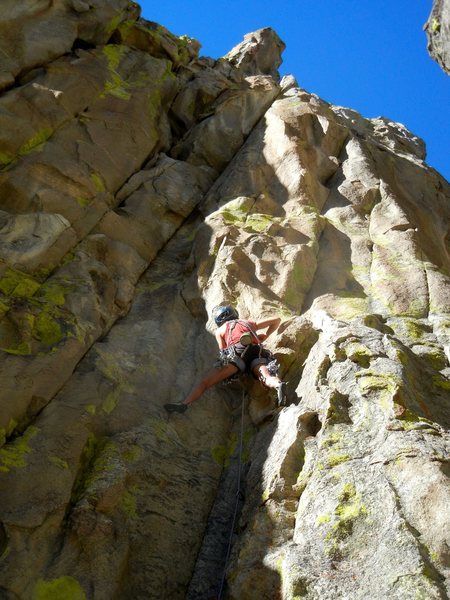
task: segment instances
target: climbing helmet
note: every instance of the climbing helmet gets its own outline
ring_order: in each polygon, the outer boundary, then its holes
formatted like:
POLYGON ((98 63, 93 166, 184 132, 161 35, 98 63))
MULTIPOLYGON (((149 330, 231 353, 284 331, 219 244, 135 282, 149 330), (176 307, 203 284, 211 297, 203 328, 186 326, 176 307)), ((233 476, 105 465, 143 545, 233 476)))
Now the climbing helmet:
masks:
POLYGON ((217 306, 213 311, 212 315, 217 326, 220 326, 227 321, 239 318, 238 312, 234 307, 230 306, 217 306))

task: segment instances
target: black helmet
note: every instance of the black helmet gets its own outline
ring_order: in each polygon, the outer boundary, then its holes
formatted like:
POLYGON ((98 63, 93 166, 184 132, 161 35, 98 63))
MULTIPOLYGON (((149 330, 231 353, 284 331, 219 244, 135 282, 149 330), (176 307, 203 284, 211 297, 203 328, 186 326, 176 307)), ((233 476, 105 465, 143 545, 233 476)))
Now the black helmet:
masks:
POLYGON ((213 311, 212 315, 217 326, 221 325, 227 321, 232 320, 240 318, 236 309, 230 306, 217 306, 213 311))

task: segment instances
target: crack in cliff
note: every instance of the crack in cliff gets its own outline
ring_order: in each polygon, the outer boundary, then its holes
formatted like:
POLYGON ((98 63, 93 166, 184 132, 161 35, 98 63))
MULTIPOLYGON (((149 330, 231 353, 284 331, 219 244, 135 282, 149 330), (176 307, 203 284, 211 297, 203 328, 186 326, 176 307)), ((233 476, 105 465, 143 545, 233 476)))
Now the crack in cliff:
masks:
MULTIPOLYGON (((399 494, 393 482, 385 475, 385 480, 392 492, 396 507, 399 515, 407 530, 415 541, 416 545, 424 566, 423 570, 420 574, 423 578, 430 579, 438 588, 442 600, 447 600, 448 598, 445 582, 446 578, 437 568, 430 555, 430 551, 426 545, 421 539, 421 534, 409 521, 406 517, 402 506, 399 494)), ((397 577, 397 579, 410 575, 408 574, 397 577)), ((411 574, 418 576, 417 572, 411 574)))

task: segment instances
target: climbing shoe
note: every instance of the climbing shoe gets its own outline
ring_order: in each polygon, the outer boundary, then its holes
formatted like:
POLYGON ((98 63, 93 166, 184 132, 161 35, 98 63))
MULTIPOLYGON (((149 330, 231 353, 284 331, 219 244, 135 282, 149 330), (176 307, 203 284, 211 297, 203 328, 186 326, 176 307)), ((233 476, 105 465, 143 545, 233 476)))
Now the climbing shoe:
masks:
POLYGON ((169 403, 164 405, 164 409, 165 408, 167 412, 172 413, 172 412, 183 413, 187 410, 188 407, 187 404, 177 403, 169 403))
POLYGON ((286 392, 286 382, 280 382, 279 386, 277 388, 277 397, 278 405, 279 407, 286 406, 287 399, 286 392))

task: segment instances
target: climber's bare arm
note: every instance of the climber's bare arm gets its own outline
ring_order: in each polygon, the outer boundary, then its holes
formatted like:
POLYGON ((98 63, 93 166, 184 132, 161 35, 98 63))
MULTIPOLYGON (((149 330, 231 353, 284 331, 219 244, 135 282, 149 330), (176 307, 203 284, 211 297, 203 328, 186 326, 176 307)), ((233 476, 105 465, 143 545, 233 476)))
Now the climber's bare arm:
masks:
MULTIPOLYGON (((255 323, 257 331, 267 329, 266 333, 262 334, 262 338, 265 340, 278 328, 281 322, 281 318, 275 317, 274 318, 266 319, 262 321, 255 323)), ((261 336, 259 334, 260 340, 261 336)))
POLYGON ((226 348, 225 334, 226 332, 226 326, 227 325, 223 324, 216 331, 215 336, 220 350, 226 348))

